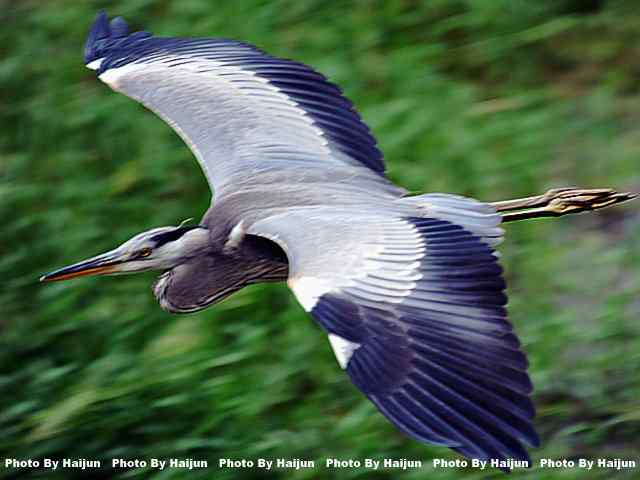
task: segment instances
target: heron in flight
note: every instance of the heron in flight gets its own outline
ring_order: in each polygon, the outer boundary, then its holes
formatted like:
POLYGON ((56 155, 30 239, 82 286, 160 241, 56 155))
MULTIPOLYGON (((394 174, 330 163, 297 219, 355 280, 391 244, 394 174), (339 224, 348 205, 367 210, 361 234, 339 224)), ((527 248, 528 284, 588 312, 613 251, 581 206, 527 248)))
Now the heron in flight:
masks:
POLYGON ((559 215, 597 209, 628 200, 635 195, 604 189, 559 188, 538 196, 493 203, 443 193, 412 196, 386 178, 383 157, 371 133, 342 91, 313 69, 301 63, 273 57, 251 45, 226 39, 156 37, 147 32, 129 33, 126 21, 99 13, 89 33, 84 52, 86 65, 114 90, 135 99, 160 116, 181 136, 195 155, 213 192, 212 204, 198 225, 163 226, 139 234, 113 250, 42 276, 43 281, 64 280, 87 275, 163 271, 152 289, 161 306, 170 312, 197 312, 250 284, 285 280, 301 305, 324 329, 338 362, 359 390, 401 431, 419 441, 446 446, 471 459, 530 460, 526 448, 540 444, 532 423, 534 415, 527 358, 507 318, 505 284, 495 250, 503 235, 501 223, 520 219, 559 215))

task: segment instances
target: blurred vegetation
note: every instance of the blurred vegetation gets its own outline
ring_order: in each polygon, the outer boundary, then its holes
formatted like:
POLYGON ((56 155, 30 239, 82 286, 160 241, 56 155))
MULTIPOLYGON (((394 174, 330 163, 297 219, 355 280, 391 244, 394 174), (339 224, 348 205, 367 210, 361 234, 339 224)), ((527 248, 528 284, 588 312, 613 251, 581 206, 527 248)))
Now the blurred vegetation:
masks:
MULTIPOLYGON (((111 91, 84 68, 81 53, 87 31, 98 8, 126 17, 133 27, 168 36, 224 36, 252 42, 272 53, 311 64, 342 86, 374 131, 386 156, 390 177, 412 190, 453 192, 492 201, 540 193, 551 186, 575 185, 640 191, 640 11, 636 1, 522 0, 236 1, 232 2, 127 0, 94 2, 21 0, 0 2, 0 218, 0 323, 0 457, 31 458, 189 458, 210 460, 208 470, 105 470, 91 478, 338 478, 410 479, 499 478, 502 473, 471 470, 432 470, 432 457, 457 458, 446 449, 421 445, 401 435, 360 395, 338 367, 324 335, 296 303, 284 285, 254 286, 205 312, 175 317, 161 311, 148 289, 156 274, 86 279, 42 286, 36 279, 46 271, 111 248, 139 231, 201 215, 210 204, 208 187, 188 149, 164 123, 135 102, 111 91), (363 469, 279 471, 218 470, 217 458, 316 458, 404 458, 424 460, 423 470, 371 472, 363 469)), ((639 458, 640 454, 640 213, 638 202, 597 214, 509 225, 502 251, 509 284, 511 318, 530 357, 542 447, 531 451, 533 458, 639 458)), ((639 471, 538 470, 514 473, 513 478, 638 478, 639 471)), ((1 478, 75 478, 84 472, 0 469, 1 478)))

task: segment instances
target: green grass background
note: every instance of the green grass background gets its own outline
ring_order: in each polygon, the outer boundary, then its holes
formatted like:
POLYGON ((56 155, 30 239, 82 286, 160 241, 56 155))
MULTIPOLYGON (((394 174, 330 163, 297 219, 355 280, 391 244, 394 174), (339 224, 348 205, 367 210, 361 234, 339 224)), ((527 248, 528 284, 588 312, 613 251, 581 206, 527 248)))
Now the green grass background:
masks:
MULTIPOLYGON (((201 313, 174 317, 160 310, 149 289, 156 274, 88 279, 42 286, 36 279, 46 271, 111 248, 139 231, 200 216, 210 204, 208 187, 188 149, 164 123, 135 102, 111 91, 84 68, 81 53, 86 34, 98 8, 127 17, 132 27, 168 36, 224 36, 252 42, 272 53, 309 63, 341 85, 373 130, 386 156, 390 177, 411 190, 452 192, 491 201, 541 193, 551 186, 576 185, 640 191, 640 10, 636 1, 558 0, 391 0, 346 2, 323 0, 274 1, 134 0, 105 2, 0 0, 0 397, 0 458, 157 458, 174 457, 210 460, 208 470, 107 470, 91 476, 97 478, 477 479, 502 477, 501 472, 464 469, 433 470, 431 458, 457 458, 446 449, 421 445, 401 435, 360 395, 338 367, 325 336, 299 306, 284 285, 254 286, 201 313), (363 469, 279 471, 218 470, 217 458, 324 458, 403 458, 424 460, 423 470, 371 472, 363 469)), ((533 458, 640 458, 640 206, 638 202, 595 214, 509 225, 502 249, 510 297, 510 315, 530 359, 542 446, 531 451, 533 458)), ((640 471, 535 470, 514 473, 512 478, 640 478, 640 471)), ((1 478, 74 478, 83 472, 6 469, 0 465, 1 478)))

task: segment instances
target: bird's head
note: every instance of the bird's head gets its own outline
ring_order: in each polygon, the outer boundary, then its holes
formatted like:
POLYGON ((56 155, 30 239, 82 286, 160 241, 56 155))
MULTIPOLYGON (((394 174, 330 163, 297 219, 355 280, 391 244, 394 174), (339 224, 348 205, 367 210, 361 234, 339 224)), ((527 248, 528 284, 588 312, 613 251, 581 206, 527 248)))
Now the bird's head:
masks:
POLYGON ((81 276, 105 274, 111 275, 146 271, 151 270, 164 270, 172 268, 182 263, 206 249, 209 237, 208 230, 201 226, 170 226, 157 228, 138 234, 115 249, 69 266, 51 272, 41 277, 40 281, 52 281, 65 280, 81 276))

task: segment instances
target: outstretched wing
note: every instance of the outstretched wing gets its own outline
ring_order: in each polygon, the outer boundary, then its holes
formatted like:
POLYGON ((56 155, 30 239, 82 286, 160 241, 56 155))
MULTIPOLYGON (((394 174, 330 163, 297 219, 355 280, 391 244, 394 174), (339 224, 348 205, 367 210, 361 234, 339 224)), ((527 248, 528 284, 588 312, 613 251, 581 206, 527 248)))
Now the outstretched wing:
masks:
POLYGON ((466 226, 438 218, 393 217, 359 212, 316 210, 287 213, 256 222, 248 232, 275 240, 286 251, 290 264, 289 285, 304 308, 312 314, 326 332, 339 362, 355 384, 394 425, 407 434, 419 440, 451 447, 470 458, 529 459, 524 445, 538 445, 538 439, 532 424, 534 408, 529 397, 532 387, 527 372, 527 360, 506 317, 504 283, 494 252, 489 245, 499 235, 499 216, 468 202, 468 210, 460 210, 465 201, 453 197, 445 202, 459 209, 459 218, 469 220, 466 226))
POLYGON ((116 90, 140 102, 163 118, 183 139, 193 151, 218 198, 225 185, 241 183, 261 173, 281 171, 297 167, 301 169, 319 163, 327 167, 364 169, 375 175, 384 175, 384 162, 375 140, 351 104, 341 93, 340 89, 327 81, 325 77, 303 64, 270 56, 253 46, 232 40, 203 38, 160 38, 145 32, 128 33, 125 21, 118 17, 110 23, 102 12, 95 21, 86 44, 85 59, 88 67, 96 69, 100 79, 116 90))

